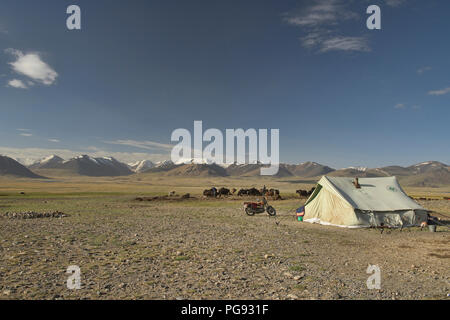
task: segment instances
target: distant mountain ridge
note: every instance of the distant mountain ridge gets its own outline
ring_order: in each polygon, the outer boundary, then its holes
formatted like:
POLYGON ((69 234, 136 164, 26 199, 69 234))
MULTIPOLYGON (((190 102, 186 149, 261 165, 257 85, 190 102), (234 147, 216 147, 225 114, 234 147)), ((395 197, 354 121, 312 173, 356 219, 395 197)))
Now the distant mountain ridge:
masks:
POLYGON ((96 177, 107 176, 121 176, 130 175, 134 173, 126 164, 122 163, 111 157, 93 158, 87 155, 82 155, 63 162, 55 167, 55 169, 66 169, 81 175, 96 177))
POLYGON ((99 177, 106 176, 121 176, 130 175, 134 173, 127 165, 111 157, 103 157, 95 158, 85 155, 78 156, 65 161, 60 157, 53 155, 31 165, 29 168, 34 170, 49 169, 55 169, 74 174, 85 176, 99 177))
MULTIPOLYGON (((64 160, 55 154, 35 162, 27 168, 15 160, 4 156, 0 165, 0 175, 7 175, 27 177, 42 177, 38 174, 46 175, 48 169, 58 169, 55 171, 79 175, 96 177, 109 176, 123 176, 135 174, 159 174, 168 176, 191 177, 255 177, 260 176, 260 169, 265 166, 260 163, 222 165, 192 162, 181 164, 176 164, 169 160, 154 163, 149 160, 145 160, 129 164, 123 163, 111 157, 104 157, 94 158, 87 155, 78 156, 68 160, 64 160), (37 170, 37 175, 33 170, 37 170)), ((280 164, 278 173, 274 176, 280 178, 285 177, 318 178, 324 175, 355 177, 374 177, 397 176, 402 184, 407 186, 430 187, 445 185, 450 185, 450 166, 437 161, 428 161, 405 167, 395 165, 377 168, 357 167, 350 167, 337 170, 315 162, 308 161, 300 164, 280 164)))
POLYGON ((30 178, 45 178, 43 177, 38 175, 34 173, 30 170, 21 164, 17 161, 9 157, 0 155, 0 176, 10 176, 30 178))
POLYGON ((401 183, 406 186, 425 187, 432 187, 444 185, 450 185, 450 167, 443 163, 436 161, 428 161, 406 167, 398 166, 389 166, 378 168, 357 168, 351 167, 337 170, 329 173, 330 176, 347 177, 379 177, 394 176, 398 177, 401 183))

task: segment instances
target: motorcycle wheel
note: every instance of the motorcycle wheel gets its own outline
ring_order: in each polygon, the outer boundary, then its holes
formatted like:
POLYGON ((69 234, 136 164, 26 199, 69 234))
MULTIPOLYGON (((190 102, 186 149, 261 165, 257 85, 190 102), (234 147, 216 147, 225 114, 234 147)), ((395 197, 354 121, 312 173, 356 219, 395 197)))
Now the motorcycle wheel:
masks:
POLYGON ((274 216, 276 215, 276 211, 275 208, 271 207, 273 206, 268 206, 266 210, 267 210, 267 212, 270 216, 274 216))
POLYGON ((256 213, 249 207, 246 207, 245 210, 246 214, 250 216, 252 216, 256 213))

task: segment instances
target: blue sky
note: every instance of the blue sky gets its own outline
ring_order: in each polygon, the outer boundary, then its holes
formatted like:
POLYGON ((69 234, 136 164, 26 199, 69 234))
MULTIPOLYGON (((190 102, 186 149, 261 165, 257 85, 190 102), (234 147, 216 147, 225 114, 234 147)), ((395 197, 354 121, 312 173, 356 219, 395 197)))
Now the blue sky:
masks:
POLYGON ((124 1, 1 0, 0 8, 0 153, 24 160, 39 158, 55 153, 67 158, 75 154, 110 155, 127 162, 144 159, 161 160, 169 157, 171 132, 177 128, 193 129, 193 120, 202 120, 205 128, 280 128, 280 158, 282 162, 296 163, 312 160, 335 167, 362 166, 408 165, 434 159, 449 164, 450 72, 450 5, 449 1, 391 0, 367 1, 320 0, 312 1, 124 1), (66 8, 71 4, 78 4, 82 11, 82 31, 69 31, 66 27, 66 8), (366 29, 366 8, 373 3, 381 7, 382 30, 366 29))

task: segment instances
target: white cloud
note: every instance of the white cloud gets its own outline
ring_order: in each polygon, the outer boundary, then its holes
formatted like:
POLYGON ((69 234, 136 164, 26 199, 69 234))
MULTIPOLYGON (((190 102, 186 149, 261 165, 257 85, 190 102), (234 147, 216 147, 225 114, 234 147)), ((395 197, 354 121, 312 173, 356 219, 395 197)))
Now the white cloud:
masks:
POLYGON ((8 86, 10 87, 22 89, 28 89, 28 86, 22 81, 17 79, 13 79, 8 82, 8 86))
POLYGON ((405 0, 385 0, 385 3, 389 6, 393 7, 397 7, 401 5, 407 1, 405 0))
POLYGON ((428 94, 431 95, 437 96, 444 95, 450 93, 450 87, 447 87, 447 88, 439 90, 429 91, 428 94))
POLYGON ((60 141, 61 140, 55 139, 48 139, 49 142, 59 143, 60 141))
POLYGON ((341 21, 355 19, 359 18, 357 14, 346 7, 345 3, 339 0, 316 0, 313 5, 305 8, 299 13, 292 14, 285 17, 285 21, 292 25, 315 27, 323 25, 333 25, 337 24, 341 21))
POLYGON ((113 141, 103 141, 104 143, 111 144, 129 146, 144 149, 152 150, 159 149, 170 150, 175 146, 168 144, 164 144, 156 142, 150 141, 146 141, 126 140, 117 140, 113 141))
POLYGON ((314 0, 311 5, 304 7, 301 11, 285 14, 284 21, 291 25, 299 27, 306 35, 300 38, 304 47, 312 49, 317 48, 318 52, 339 51, 351 51, 368 52, 370 49, 367 38, 362 36, 352 36, 339 34, 339 26, 344 22, 352 20, 358 20, 360 15, 349 9, 348 2, 341 0, 314 0))
POLYGON ((58 74, 53 68, 43 61, 38 53, 29 53, 25 54, 19 50, 11 49, 7 49, 4 51, 16 57, 16 61, 9 63, 14 71, 19 74, 24 75, 37 82, 46 85, 50 85, 54 84, 58 76, 58 74))
POLYGON ((395 105, 394 108, 397 109, 404 109, 406 107, 405 104, 401 103, 399 103, 395 105))
POLYGON ((29 133, 20 133, 20 135, 26 137, 30 137, 34 135, 30 133, 29 133))
POLYGON ((366 52, 371 50, 369 46, 366 38, 362 37, 336 37, 334 38, 327 39, 322 42, 320 52, 324 52, 336 50, 347 51, 355 51, 366 52))
POLYGON ((428 71, 432 70, 432 68, 428 66, 420 68, 417 70, 418 71, 416 72, 420 75, 428 71))

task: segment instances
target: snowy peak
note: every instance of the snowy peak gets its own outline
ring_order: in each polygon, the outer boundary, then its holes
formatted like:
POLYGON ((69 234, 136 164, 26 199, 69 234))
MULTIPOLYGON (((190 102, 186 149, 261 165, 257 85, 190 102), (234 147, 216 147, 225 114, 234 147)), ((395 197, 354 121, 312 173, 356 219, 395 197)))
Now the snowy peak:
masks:
POLYGON ((175 163, 170 160, 167 160, 159 162, 156 164, 157 169, 158 168, 164 168, 173 167, 175 163))
POLYGON ((137 173, 141 173, 146 171, 154 167, 155 167, 155 165, 152 161, 148 160, 143 160, 137 162, 128 164, 131 170, 137 173))
POLYGON ((32 169, 51 169, 56 167, 64 162, 64 159, 56 155, 52 155, 35 162, 32 165, 28 166, 32 169))
POLYGON ((419 174, 434 171, 440 170, 444 170, 444 171, 448 169, 448 166, 440 162, 436 161, 425 161, 427 162, 422 162, 409 167, 407 168, 411 170, 416 174, 419 174))
POLYGON ((62 169, 66 169, 81 175, 92 176, 118 176, 129 175, 133 173, 127 165, 118 161, 112 157, 102 157, 94 158, 87 155, 82 155, 73 158, 63 163, 60 167, 62 169))
POLYGON ((370 168, 365 167, 357 166, 359 167, 354 167, 350 166, 352 167, 344 168, 344 170, 346 169, 350 169, 355 170, 361 172, 365 172, 370 168))

